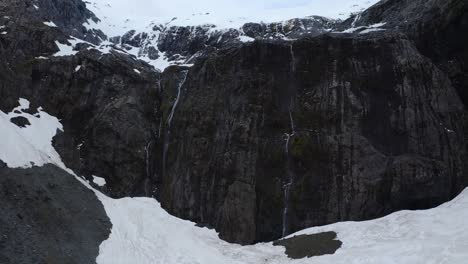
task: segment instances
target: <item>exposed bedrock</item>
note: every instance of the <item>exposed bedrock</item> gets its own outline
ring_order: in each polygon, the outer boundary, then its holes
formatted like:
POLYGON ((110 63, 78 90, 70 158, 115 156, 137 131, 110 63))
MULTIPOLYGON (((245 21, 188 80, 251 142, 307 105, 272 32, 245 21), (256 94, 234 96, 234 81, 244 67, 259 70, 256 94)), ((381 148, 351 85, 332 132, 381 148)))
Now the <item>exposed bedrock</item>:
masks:
POLYGON ((288 205, 287 229, 292 232, 308 227, 346 220, 363 220, 382 216, 396 210, 429 208, 454 197, 466 183, 464 125, 465 112, 464 107, 447 75, 421 54, 409 40, 397 33, 364 38, 324 36, 298 41, 291 44, 255 43, 216 54, 192 68, 182 88, 182 93, 171 126, 171 140, 158 194, 163 206, 175 215, 217 228, 224 240, 247 243, 276 239, 282 235, 283 208, 288 205), (285 204, 284 188, 291 172, 293 176, 289 204, 285 204), (288 160, 286 149, 293 158, 288 160), (289 137, 290 143, 285 147, 285 141, 289 137))
POLYGON ((94 193, 68 173, 53 165, 47 165, 43 167, 35 167, 27 169, 10 169, 1 161, 0 164, 0 263, 18 263, 22 264, 45 263, 62 263, 73 264, 94 263, 99 253, 99 245, 109 237, 112 225, 106 214, 103 206, 94 193))

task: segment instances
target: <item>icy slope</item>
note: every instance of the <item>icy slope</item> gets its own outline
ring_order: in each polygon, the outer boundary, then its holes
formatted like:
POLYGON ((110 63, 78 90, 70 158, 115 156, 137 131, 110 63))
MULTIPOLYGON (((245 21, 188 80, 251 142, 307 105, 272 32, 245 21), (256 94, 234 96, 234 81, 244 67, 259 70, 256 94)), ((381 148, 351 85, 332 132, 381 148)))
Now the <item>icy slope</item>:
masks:
MULTIPOLYGON (((311 234, 327 231, 334 231, 338 233, 338 239, 343 242, 342 247, 333 255, 295 260, 288 259, 284 253, 284 248, 273 246, 270 242, 244 247, 227 243, 219 239, 214 231, 197 227, 192 222, 181 220, 166 213, 154 199, 146 198, 127 198, 116 200, 110 198, 95 190, 97 196, 104 206, 113 226, 110 238, 101 244, 97 263, 128 264, 134 263, 145 264, 220 264, 296 263, 337 264, 341 263, 412 264, 442 263, 464 264, 468 258, 468 228, 465 223, 468 216, 468 189, 455 199, 435 209, 423 211, 402 211, 380 219, 364 222, 349 222, 308 229, 295 234, 311 234)), ((58 120, 41 110, 38 117, 22 112, 29 107, 27 100, 21 99, 17 112, 6 114, 0 111, 2 131, 0 139, 1 153, 0 159, 7 163, 9 167, 29 167, 33 161, 36 165, 52 163, 72 173, 63 164, 51 146, 51 142, 56 130, 62 128, 58 120), (28 119, 31 125, 21 129, 8 120, 14 115, 19 115, 28 119)), ((78 178, 82 183, 91 188, 86 182, 78 178)))

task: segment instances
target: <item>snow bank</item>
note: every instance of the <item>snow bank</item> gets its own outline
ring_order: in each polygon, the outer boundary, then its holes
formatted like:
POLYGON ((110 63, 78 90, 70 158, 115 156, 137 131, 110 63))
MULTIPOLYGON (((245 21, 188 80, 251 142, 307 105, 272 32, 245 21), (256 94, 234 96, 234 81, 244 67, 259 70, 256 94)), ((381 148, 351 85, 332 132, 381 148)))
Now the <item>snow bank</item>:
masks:
POLYGON ((299 260, 293 260, 286 258, 283 247, 275 247, 270 242, 246 247, 227 243, 219 239, 215 231, 197 227, 193 223, 173 217, 163 210, 158 202, 149 198, 129 198, 113 200, 97 192, 113 224, 112 232, 108 240, 104 241, 100 248, 97 264, 126 264, 130 263, 149 264, 256 264, 260 263, 283 264, 289 263, 302 264, 362 264, 366 263, 385 264, 427 264, 432 263, 465 264, 468 257, 468 228, 465 223, 468 218, 468 189, 457 198, 435 209, 424 211, 402 211, 380 219, 364 222, 347 222, 305 230, 293 235, 318 233, 326 231, 334 231, 338 233, 338 239, 343 242, 343 246, 335 254, 299 260))
POLYGON ((19 101, 20 106, 16 107, 9 113, 0 112, 0 159, 6 163, 10 168, 28 168, 34 166, 41 166, 45 164, 50 163, 61 165, 63 164, 59 155, 52 146, 52 139, 56 134, 58 130, 63 130, 62 126, 58 119, 45 112, 40 108, 37 109, 38 113, 33 115, 24 111, 29 109, 30 104, 28 100, 21 98, 19 101), (20 127, 11 122, 10 118, 20 117, 25 118, 31 123, 25 127, 20 127))

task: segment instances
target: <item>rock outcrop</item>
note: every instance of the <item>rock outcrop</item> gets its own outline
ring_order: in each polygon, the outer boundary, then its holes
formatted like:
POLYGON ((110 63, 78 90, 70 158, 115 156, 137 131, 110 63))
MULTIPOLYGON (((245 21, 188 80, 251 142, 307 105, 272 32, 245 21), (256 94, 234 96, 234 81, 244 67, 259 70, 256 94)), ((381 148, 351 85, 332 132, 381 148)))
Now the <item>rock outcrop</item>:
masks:
MULTIPOLYGON (((113 50, 106 53, 87 45, 75 47, 77 55, 71 56, 61 56, 55 55, 58 50, 57 43, 66 43, 70 40, 67 31, 57 27, 51 27, 43 24, 44 19, 33 10, 21 13, 21 1, 17 1, 20 9, 13 9, 11 4, 0 16, 7 34, 0 35, 0 52, 2 56, 0 63, 0 89, 2 96, 0 109, 7 111, 17 105, 18 98, 22 97, 30 100, 34 109, 41 106, 62 120, 65 132, 57 136, 54 142, 66 164, 78 174, 92 180, 92 175, 105 177, 109 183, 106 189, 107 193, 115 197, 147 194, 151 193, 146 163, 148 158, 146 147, 155 137, 159 124, 156 113, 158 106, 158 90, 159 74, 150 66, 121 51, 113 50)), ((65 18, 68 13, 78 14, 83 5, 80 0, 75 2, 80 3, 75 10, 64 13, 65 18)), ((52 10, 60 8, 64 3, 60 1, 52 10)), ((23 6, 29 1, 22 1, 23 6)))
POLYGON ((109 220, 101 203, 93 193, 71 175, 57 167, 50 165, 25 169, 8 169, 4 163, 0 162, 0 205, 0 263, 62 263, 73 264, 94 263, 99 253, 99 245, 109 237, 112 225, 109 220))
POLYGON ((233 242, 249 243, 274 239, 281 236, 283 227, 289 233, 311 226, 322 225, 339 221, 372 219, 400 209, 420 209, 435 206, 455 196, 467 184, 467 173, 465 169, 466 141, 464 136, 465 108, 448 76, 420 53, 411 41, 401 34, 378 34, 364 37, 330 35, 300 40, 292 43, 266 43, 258 42, 211 56, 191 69, 183 88, 172 124, 166 169, 162 176, 159 197, 163 205, 173 214, 215 227, 223 238, 233 242))

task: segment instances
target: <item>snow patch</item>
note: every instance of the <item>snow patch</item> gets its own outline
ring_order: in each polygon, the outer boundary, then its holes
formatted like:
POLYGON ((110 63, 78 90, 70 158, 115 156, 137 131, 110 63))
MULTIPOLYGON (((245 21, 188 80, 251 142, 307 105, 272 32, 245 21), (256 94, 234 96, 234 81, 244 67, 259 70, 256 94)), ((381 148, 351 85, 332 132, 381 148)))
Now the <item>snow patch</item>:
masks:
POLYGON ((48 22, 43 22, 44 24, 50 27, 57 27, 57 26, 54 22, 50 21, 46 21, 48 22))
POLYGON ((12 168, 29 168, 33 166, 41 166, 45 164, 50 163, 61 165, 63 164, 59 155, 52 146, 52 139, 56 134, 58 130, 64 131, 58 119, 48 114, 40 108, 37 109, 38 114, 33 115, 24 111, 29 109, 30 105, 28 100, 21 98, 19 101, 20 106, 16 107, 9 113, 0 112, 0 159, 12 168), (16 117, 26 118, 31 125, 24 127, 19 127, 9 120, 16 117))
POLYGON ((370 29, 366 29, 358 33, 361 34, 367 34, 372 32, 383 31, 386 29, 376 28, 368 28, 370 29))
POLYGON ((104 178, 92 175, 94 176, 92 176, 93 178, 93 182, 97 185, 101 187, 106 185, 106 180, 104 178))
MULTIPOLYGON (((332 32, 335 33, 353 33, 357 31, 361 31, 358 33, 363 34, 373 32, 386 30, 381 28, 382 27, 387 23, 383 22, 385 23, 377 23, 372 25, 356 27, 352 27, 340 32, 332 32)), ((357 17, 359 17, 358 15, 357 17)))
POLYGON ((254 38, 243 35, 241 35, 240 37, 239 35, 239 40, 244 43, 251 42, 253 42, 255 39, 254 38))
POLYGON ((62 56, 69 56, 74 55, 78 53, 78 51, 75 51, 74 48, 77 43, 79 43, 80 42, 75 39, 70 39, 68 40, 69 44, 63 44, 57 41, 55 41, 56 44, 59 49, 60 50, 53 55, 53 56, 57 57, 62 56))

